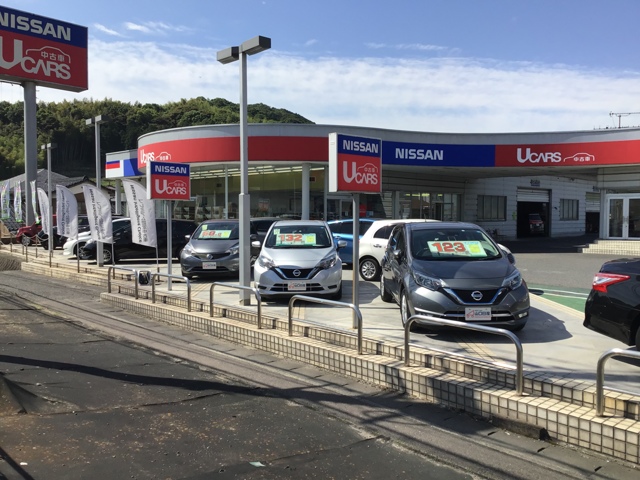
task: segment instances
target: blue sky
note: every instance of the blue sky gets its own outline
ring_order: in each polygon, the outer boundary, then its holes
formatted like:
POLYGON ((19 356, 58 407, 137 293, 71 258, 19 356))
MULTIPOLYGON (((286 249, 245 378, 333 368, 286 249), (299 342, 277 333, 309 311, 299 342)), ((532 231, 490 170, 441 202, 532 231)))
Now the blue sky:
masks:
MULTIPOLYGON (((114 0, 95 2, 73 0, 0 0, 4 6, 89 27, 89 90, 77 94, 43 87, 36 92, 39 100, 56 101, 88 98, 159 104, 200 96, 239 102, 239 63, 223 65, 214 59, 217 51, 261 34, 272 39, 272 49, 248 59, 248 101, 291 110, 318 124, 350 125, 392 129, 455 133, 584 130, 622 126, 640 126, 640 115, 613 116, 609 113, 640 112, 640 41, 637 24, 640 17, 640 0, 420 0, 370 1, 328 0, 180 0, 114 0)), ((0 82, 0 100, 22 101, 22 87, 0 82)))

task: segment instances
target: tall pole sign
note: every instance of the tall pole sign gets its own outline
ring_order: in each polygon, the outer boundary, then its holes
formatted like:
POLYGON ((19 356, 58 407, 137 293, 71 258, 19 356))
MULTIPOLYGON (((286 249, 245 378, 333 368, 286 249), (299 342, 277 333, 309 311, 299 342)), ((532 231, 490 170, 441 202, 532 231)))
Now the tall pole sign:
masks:
MULTIPOLYGON (((22 84, 24 92, 24 156, 26 197, 31 197, 32 182, 37 178, 36 86, 56 88, 76 92, 80 92, 88 89, 87 44, 88 28, 13 9, 0 5, 0 81, 8 81, 22 84)), ((34 211, 31 205, 27 202, 26 220, 29 225, 34 219, 34 211)))
MULTIPOLYGON (((352 194, 353 240, 353 253, 354 271, 352 288, 353 302, 357 307, 359 303, 359 284, 357 272, 359 268, 359 211, 359 193, 381 193, 381 140, 369 138, 352 136, 332 132, 329 136, 329 191, 334 193, 343 192, 352 194)), ((356 327, 356 319, 354 314, 353 322, 356 327)))

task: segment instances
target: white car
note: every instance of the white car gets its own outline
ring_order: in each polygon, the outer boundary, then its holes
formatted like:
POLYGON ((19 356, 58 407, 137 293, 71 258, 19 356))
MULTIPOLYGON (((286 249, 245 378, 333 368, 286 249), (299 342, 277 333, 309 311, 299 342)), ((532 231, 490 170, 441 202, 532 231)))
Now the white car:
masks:
POLYGON ((63 256, 76 256, 79 248, 81 248, 91 237, 91 231, 79 233, 77 238, 69 238, 63 245, 63 256))
POLYGON ((381 269, 380 264, 385 252, 389 238, 394 226, 401 223, 418 222, 434 222, 439 220, 423 219, 390 219, 386 220, 377 220, 372 224, 360 239, 359 248, 359 272, 362 279, 368 281, 377 281, 380 277, 381 269))
MULTIPOLYGON (((297 294, 326 296, 334 300, 340 300, 342 296, 342 262, 336 250, 347 243, 343 241, 336 246, 327 222, 310 220, 284 220, 273 223, 266 236, 259 255, 254 265, 254 283, 262 298, 290 297, 297 294)), ((260 242, 253 242, 251 246, 260 246, 260 242)))
MULTIPOLYGON (((91 233, 90 231, 91 230, 79 233, 77 238, 69 238, 63 245, 63 256, 76 256, 78 252, 91 238, 91 233)), ((113 220, 112 224, 115 229, 122 220, 129 220, 126 218, 119 217, 114 219, 113 220)))

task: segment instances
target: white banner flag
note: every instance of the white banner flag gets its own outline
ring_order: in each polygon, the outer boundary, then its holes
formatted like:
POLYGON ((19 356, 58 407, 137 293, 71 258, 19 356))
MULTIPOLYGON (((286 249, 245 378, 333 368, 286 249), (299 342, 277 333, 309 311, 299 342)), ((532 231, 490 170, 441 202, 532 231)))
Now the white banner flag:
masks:
POLYGON ((22 201, 21 182, 17 182, 14 188, 14 217, 17 222, 22 222, 23 218, 22 209, 22 201))
POLYGON ((51 231, 49 221, 49 202, 47 194, 42 188, 38 188, 37 190, 39 206, 40 207, 41 217, 42 230, 49 236, 51 235, 51 231))
POLYGON ((78 236, 78 210, 77 201, 74 194, 67 188, 60 185, 56 185, 56 206, 57 228, 57 235, 73 238, 78 236))
POLYGON ((132 236, 132 242, 135 243, 153 247, 157 247, 157 239, 154 204, 153 200, 147 199, 146 188, 137 182, 129 180, 123 180, 123 187, 125 192, 131 224, 132 236))
POLYGON ((35 221, 37 223, 39 222, 39 218, 37 208, 37 199, 36 184, 36 180, 32 180, 31 182, 30 180, 31 192, 31 198, 34 215, 35 221))
POLYGON ((1 211, 0 215, 2 219, 10 218, 10 201, 8 187, 8 183, 4 182, 0 187, 0 207, 1 211))
POLYGON ((110 200, 97 188, 90 185, 83 185, 83 191, 91 234, 91 238, 98 242, 109 243, 113 242, 111 210, 110 200))

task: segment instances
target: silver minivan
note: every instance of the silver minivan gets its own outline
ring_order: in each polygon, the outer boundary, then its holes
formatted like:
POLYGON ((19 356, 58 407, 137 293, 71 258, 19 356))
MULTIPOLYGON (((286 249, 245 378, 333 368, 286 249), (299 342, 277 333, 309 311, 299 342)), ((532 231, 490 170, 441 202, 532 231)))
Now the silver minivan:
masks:
MULTIPOLYGON (((262 298, 288 297, 298 294, 326 296, 337 301, 342 298, 342 263, 337 251, 345 242, 336 245, 326 222, 313 220, 284 220, 273 223, 266 236, 259 255, 254 265, 254 283, 262 298)), ((251 246, 261 246, 255 241, 251 246)))

